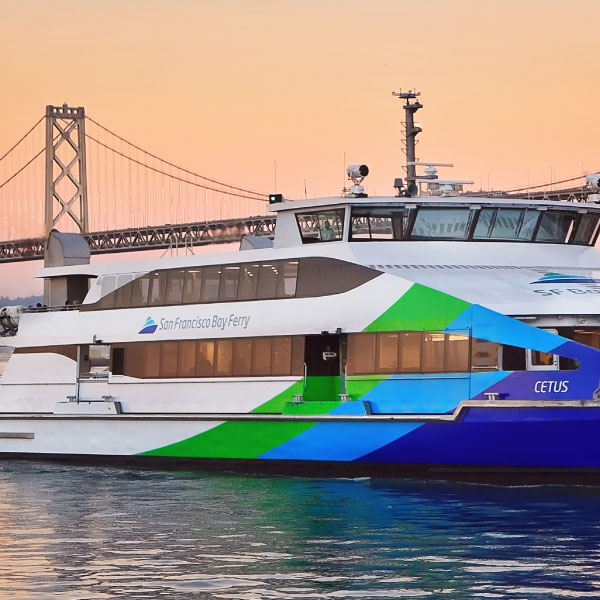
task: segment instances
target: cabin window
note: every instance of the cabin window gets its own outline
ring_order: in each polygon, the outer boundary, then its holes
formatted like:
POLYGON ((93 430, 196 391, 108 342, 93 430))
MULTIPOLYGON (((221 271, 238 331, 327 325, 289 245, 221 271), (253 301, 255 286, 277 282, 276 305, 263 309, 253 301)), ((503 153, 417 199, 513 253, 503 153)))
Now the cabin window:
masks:
POLYGON ((177 375, 181 377, 194 377, 196 372, 196 341, 192 340, 188 341, 183 341, 179 342, 178 357, 178 364, 177 375))
POLYGON ((115 296, 114 292, 116 284, 116 277, 112 275, 107 275, 102 277, 101 282, 101 298, 97 304, 99 309, 110 309, 114 307, 115 296))
POLYGON ((588 245, 593 244, 598 235, 598 231, 600 222, 600 215, 587 213, 581 215, 575 234, 572 239, 572 243, 580 245, 588 245))
POLYGON ((298 261, 280 261, 276 298, 290 298, 296 296, 296 288, 298 272, 298 261))
POLYGON ((308 243, 338 241, 342 239, 343 233, 344 215, 345 209, 333 209, 335 210, 319 211, 304 213, 297 213, 296 217, 303 243, 308 243))
POLYGON ((277 261, 273 261, 273 263, 265 263, 260 266, 258 283, 257 296, 258 299, 268 299, 275 298, 276 294, 278 274, 278 265, 277 261))
POLYGON ((529 209, 507 208, 483 208, 480 212, 476 227, 474 232, 473 239, 477 241, 489 239, 492 240, 508 241, 513 240, 526 241, 531 240, 540 214, 537 210, 529 209))
POLYGON ((381 209, 371 208, 367 209, 359 208, 353 208, 351 215, 351 224, 350 241, 404 240, 408 229, 410 209, 381 209))
POLYGON ((444 370, 450 372, 465 372, 469 371, 469 336, 462 334, 453 334, 451 333, 447 335, 445 346, 445 366, 444 370))
POLYGON ((158 271, 152 273, 150 277, 150 284, 148 300, 148 306, 159 306, 164 305, 167 277, 168 271, 158 271))
POLYGON ((472 217, 472 210, 468 208, 431 208, 427 207, 418 209, 411 236, 411 239, 426 239, 431 238, 455 240, 463 240, 467 238, 472 217))
MULTIPOLYGON (((342 293, 360 286, 381 273, 373 269, 335 259, 321 258, 301 258, 303 259, 276 260, 259 263, 224 265, 216 265, 157 271, 138 277, 131 282, 129 274, 121 276, 128 282, 96 303, 83 305, 82 310, 90 310, 203 303, 279 299, 299 297, 314 297, 342 293)), ((106 286, 114 287, 115 276, 109 276, 113 283, 106 278, 106 286)))
POLYGON ((573 340, 577 342, 588 346, 596 349, 600 349, 600 331, 586 330, 575 330, 573 333, 573 340))
POLYGON ((240 280, 238 290, 238 300, 252 300, 257 297, 258 277, 260 265, 258 264, 248 264, 241 267, 240 280))
POLYGON ((160 373, 160 377, 167 378, 176 377, 178 372, 178 349, 179 347, 178 342, 162 342, 161 345, 160 373))
POLYGON ((271 351, 272 349, 271 366, 271 374, 276 376, 281 375, 286 375, 290 374, 291 368, 291 358, 292 340, 290 336, 272 337, 271 351))
POLYGON ((147 274, 135 279, 131 284, 132 289, 131 296, 131 306, 138 307, 147 306, 150 283, 150 275, 147 274))
POLYGON ((238 285, 240 277, 240 265, 224 265, 221 269, 221 276, 219 300, 224 301, 233 301, 237 300, 238 289, 238 285))
POLYGON ((362 334, 351 334, 348 338, 348 374, 361 373, 376 373, 375 363, 377 338, 375 333, 364 333, 362 334))
POLYGON ((254 342, 253 360, 252 371, 255 376, 266 376, 270 374, 271 368, 271 338, 266 337, 264 338, 256 338, 254 342))
POLYGON ((531 350, 531 362, 533 366, 552 366, 554 363, 554 355, 552 353, 548 353, 534 350, 531 350))
POLYGON ((495 342, 473 338, 472 337, 471 360, 472 369, 474 372, 481 371, 490 371, 499 369, 499 345, 495 342))
POLYGON ((216 376, 227 377, 232 375, 233 357, 233 341, 229 339, 216 340, 216 353, 215 369, 214 371, 216 376))
POLYGON ((440 332, 403 331, 401 332, 385 332, 352 334, 348 335, 348 353, 347 366, 348 374, 438 373, 453 372, 469 372, 469 339, 467 335, 460 333, 447 334, 440 332))
POLYGON ((214 365, 214 349, 215 345, 214 341, 208 340, 202 340, 197 342, 197 352, 196 375, 200 377, 209 377, 213 375, 214 365))
POLYGON ((128 308, 131 303, 132 288, 129 284, 132 278, 132 274, 125 274, 123 275, 119 275, 117 279, 117 288, 115 293, 114 308, 128 308))
POLYGON ((98 377, 107 376, 110 368, 110 346, 103 344, 93 344, 88 346, 89 366, 89 372, 92 377, 98 377))
POLYGON ((167 283, 167 287, 165 295, 165 305, 180 305, 182 301, 185 274, 185 270, 181 269, 168 270, 167 283))
POLYGON ((536 242, 555 243, 564 243, 571 232, 575 218, 575 214, 570 212, 560 211, 548 211, 543 213, 539 228, 536 237, 536 242))
POLYGON ((214 302, 218 300, 222 266, 208 266, 203 268, 203 281, 201 293, 201 302, 214 302))
POLYGON ((383 333, 377 336, 377 354, 379 371, 394 373, 398 371, 398 333, 391 332, 389 333, 383 333))
POLYGON ((421 358, 422 336, 421 332, 400 332, 400 349, 399 372, 419 372, 421 369, 421 358))
POLYGON ((233 343, 233 376, 238 376, 242 377, 251 375, 252 371, 252 339, 248 338, 235 339, 233 343))
POLYGON ((201 292, 202 272, 202 268, 191 268, 186 270, 185 274, 182 301, 185 304, 191 304, 200 302, 201 292))
POLYGON ((426 372, 444 372, 445 347, 445 340, 446 336, 442 333, 425 333, 423 337, 422 348, 422 370, 426 372))

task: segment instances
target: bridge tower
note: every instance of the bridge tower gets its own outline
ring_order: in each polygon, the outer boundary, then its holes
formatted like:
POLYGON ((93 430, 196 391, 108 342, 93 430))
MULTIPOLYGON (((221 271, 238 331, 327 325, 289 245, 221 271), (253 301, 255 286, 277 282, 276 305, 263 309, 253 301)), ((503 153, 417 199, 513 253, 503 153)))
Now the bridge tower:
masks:
POLYGON ((88 212, 85 125, 85 112, 83 107, 70 107, 66 103, 62 106, 46 105, 45 201, 45 224, 46 236, 60 224, 68 231, 73 229, 73 224, 80 233, 88 233, 88 212))

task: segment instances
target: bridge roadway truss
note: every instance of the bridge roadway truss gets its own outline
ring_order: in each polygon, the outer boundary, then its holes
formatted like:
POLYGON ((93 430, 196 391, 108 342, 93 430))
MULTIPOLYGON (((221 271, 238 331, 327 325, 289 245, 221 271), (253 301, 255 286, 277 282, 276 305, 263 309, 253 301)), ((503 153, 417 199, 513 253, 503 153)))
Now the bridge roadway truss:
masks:
MULTIPOLYGON (((153 226, 82 234, 89 246, 91 254, 103 254, 155 249, 188 248, 205 245, 240 241, 244 235, 259 236, 274 236, 275 216, 256 216, 253 217, 175 225, 153 226)), ((45 239, 37 238, 0 242, 0 263, 39 260, 44 258, 45 239)))

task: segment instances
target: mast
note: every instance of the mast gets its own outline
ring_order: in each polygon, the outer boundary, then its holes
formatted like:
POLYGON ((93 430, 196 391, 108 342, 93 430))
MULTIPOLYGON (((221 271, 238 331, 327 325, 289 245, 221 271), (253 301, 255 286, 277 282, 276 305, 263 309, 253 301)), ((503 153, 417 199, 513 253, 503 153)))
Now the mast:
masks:
POLYGON ((404 130, 405 136, 403 141, 404 145, 406 160, 406 165, 404 169, 406 174, 406 188, 410 196, 416 194, 416 167, 414 163, 416 162, 416 137, 422 130, 420 126, 415 126, 414 119, 414 115, 423 105, 416 99, 421 93, 413 89, 405 92, 391 92, 396 97, 405 100, 404 108, 405 112, 404 130))

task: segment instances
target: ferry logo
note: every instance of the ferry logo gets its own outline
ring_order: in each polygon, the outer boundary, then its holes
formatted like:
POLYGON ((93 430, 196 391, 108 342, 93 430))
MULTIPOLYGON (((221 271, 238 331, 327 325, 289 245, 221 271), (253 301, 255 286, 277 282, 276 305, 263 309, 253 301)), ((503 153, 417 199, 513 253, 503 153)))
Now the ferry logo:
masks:
POLYGON ((137 333, 142 334, 151 334, 155 332, 157 328, 157 325, 154 320, 150 317, 148 317, 145 322, 143 328, 137 333))
POLYGON ((572 274, 552 273, 548 273, 536 281, 530 283, 533 284, 550 284, 563 283, 586 284, 600 284, 600 279, 595 279, 588 276, 572 274))

